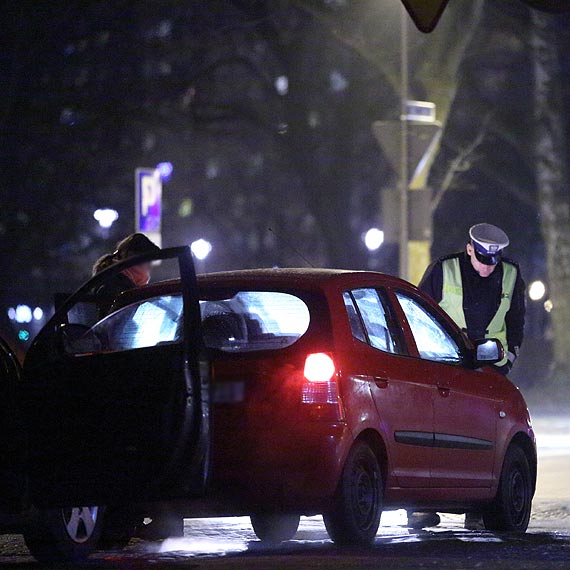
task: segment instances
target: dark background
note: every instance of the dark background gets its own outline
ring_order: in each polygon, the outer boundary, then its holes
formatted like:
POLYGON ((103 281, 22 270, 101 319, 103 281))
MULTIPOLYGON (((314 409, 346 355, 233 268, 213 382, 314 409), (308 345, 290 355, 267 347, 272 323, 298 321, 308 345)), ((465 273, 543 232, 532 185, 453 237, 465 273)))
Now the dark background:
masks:
MULTIPOLYGON (((362 243, 362 232, 381 223, 381 190, 397 185, 397 176, 371 134, 372 121, 398 117, 399 96, 385 76, 323 22, 304 11, 297 1, 99 1, 79 2, 6 1, 2 3, 0 66, 0 323, 3 334, 24 349, 6 315, 8 308, 23 303, 49 311, 54 291, 70 291, 89 276, 94 260, 134 229, 134 168, 170 161, 175 170, 164 188, 163 245, 180 245, 204 237, 214 245, 206 270, 306 264, 296 250, 316 265, 397 272, 397 250, 388 243, 371 256, 362 243), (95 208, 116 208, 120 219, 107 231, 92 218, 95 208)), ((436 193, 452 160, 484 127, 483 140, 470 158, 469 168, 457 175, 435 213, 432 255, 438 256, 463 247, 469 225, 482 221, 499 224, 512 237, 508 255, 520 262, 526 280, 546 279, 545 254, 540 230, 531 147, 533 69, 531 58, 529 9, 517 0, 489 0, 459 69, 454 100, 429 184, 436 193)), ((548 355, 548 318, 541 304, 529 307, 528 354, 548 355)), ((567 102, 570 88, 570 25, 561 17, 556 43, 565 63, 563 86, 567 102)), ((426 98, 412 68, 410 98, 426 98)), ((392 43, 378 44, 389 58, 399 57, 392 43)), ((566 125, 569 118, 568 106, 559 111, 566 125)), ((342 0, 322 5, 347 5, 342 0)))

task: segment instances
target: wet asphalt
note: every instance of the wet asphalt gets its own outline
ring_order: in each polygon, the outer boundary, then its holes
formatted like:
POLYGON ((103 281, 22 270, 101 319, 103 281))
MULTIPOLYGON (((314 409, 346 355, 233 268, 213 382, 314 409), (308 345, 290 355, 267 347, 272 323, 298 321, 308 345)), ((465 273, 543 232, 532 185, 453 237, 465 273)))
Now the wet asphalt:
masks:
MULTIPOLYGON (((389 570, 434 568, 441 569, 494 569, 515 570, 570 569, 570 418, 559 416, 536 419, 540 458, 538 486, 530 528, 526 535, 497 535, 482 531, 464 530, 462 515, 443 515, 439 527, 418 531, 407 528, 405 511, 385 512, 374 545, 368 548, 338 548, 328 538, 321 517, 302 518, 299 529, 293 540, 273 547, 262 545, 254 535, 248 518, 186 519, 184 537, 160 542, 147 542, 135 539, 123 550, 96 552, 87 564, 88 568, 160 569, 167 568, 270 570, 378 569, 389 570)), ((33 560, 19 535, 0 535, 0 565, 4 568, 25 569, 46 567, 33 560)), ((61 564, 50 568, 73 568, 71 564, 61 564)))

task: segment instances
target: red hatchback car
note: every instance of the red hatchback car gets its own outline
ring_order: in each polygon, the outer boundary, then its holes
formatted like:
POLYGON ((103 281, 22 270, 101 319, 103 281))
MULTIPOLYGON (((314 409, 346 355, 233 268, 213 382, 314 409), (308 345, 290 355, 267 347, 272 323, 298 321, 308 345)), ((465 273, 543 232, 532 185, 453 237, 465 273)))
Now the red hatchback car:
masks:
POLYGON ((383 507, 459 512, 482 511, 488 530, 527 530, 536 477, 536 448, 527 407, 517 387, 487 365, 500 357, 498 344, 484 341, 474 348, 446 314, 414 287, 399 279, 375 273, 331 270, 271 269, 205 275, 199 279, 204 341, 213 351, 213 452, 212 487, 222 495, 228 512, 253 514, 252 523, 260 538, 291 538, 298 525, 298 514, 322 513, 331 539, 339 543, 370 542, 375 536, 383 507), (278 513, 293 513, 278 524, 278 513))
MULTIPOLYGON (((87 284, 53 317, 47 336, 36 341, 24 370, 24 396, 28 417, 42 433, 31 436, 32 493, 53 520, 53 507, 71 513, 74 504, 106 505, 109 513, 118 506, 140 516, 151 516, 165 501, 182 516, 248 514, 259 539, 287 540, 295 534, 300 516, 322 513, 329 534, 335 543, 370 543, 375 537, 383 507, 459 513, 481 512, 488 530, 525 532, 529 521, 537 471, 535 440, 527 407, 518 389, 489 365, 503 357, 499 342, 485 339, 473 345, 442 310, 410 283, 379 273, 316 269, 268 269, 235 271, 203 275, 196 281, 181 248, 169 255, 180 263, 180 278, 126 291, 114 300, 97 301, 94 287, 87 284), (39 375, 49 360, 58 372, 39 375)), ((51 534, 84 549, 98 541, 103 508, 89 507, 81 536, 71 536, 68 526, 51 534)))

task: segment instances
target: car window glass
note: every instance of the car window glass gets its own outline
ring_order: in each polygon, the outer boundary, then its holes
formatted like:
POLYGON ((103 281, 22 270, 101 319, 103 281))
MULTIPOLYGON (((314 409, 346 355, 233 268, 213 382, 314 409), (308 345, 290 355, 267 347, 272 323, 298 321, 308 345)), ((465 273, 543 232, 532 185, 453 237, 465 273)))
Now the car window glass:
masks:
POLYGON ((455 363, 461 361, 460 349, 456 343, 437 320, 437 319, 415 300, 401 293, 396 293, 397 297, 409 323, 413 335, 421 358, 429 360, 455 363))
POLYGON ((389 327, 385 308, 376 290, 371 288, 355 289, 351 292, 357 305, 367 333, 370 344, 374 347, 383 351, 393 353, 398 353, 397 346, 389 327))
POLYGON ((353 337, 363 342, 367 342, 366 337, 361 320, 355 307, 354 302, 350 293, 348 292, 343 292, 343 297, 346 310, 353 337))
MULTIPOLYGON (((310 312, 304 301, 294 295, 279 292, 263 291, 240 291, 228 299, 200 301, 202 320, 202 333, 206 346, 229 352, 241 352, 278 349, 290 346, 306 333, 310 323, 310 312)), ((183 304, 181 295, 169 295, 143 300, 120 308, 90 327, 81 324, 69 323, 68 330, 64 335, 65 350, 71 354, 80 354, 131 350, 179 341, 181 337, 183 304)))
POLYGON ((228 352, 246 352, 260 350, 272 350, 284 348, 292 345, 307 332, 310 322, 310 312, 305 302, 294 294, 271 291, 240 291, 231 297, 220 300, 204 300, 200 302, 203 338, 206 346, 228 352))
POLYGON ((178 295, 168 295, 144 300, 137 303, 133 303, 114 312, 97 323, 86 331, 79 330, 82 334, 66 338, 65 347, 67 352, 75 354, 105 352, 116 352, 154 346, 160 344, 171 343, 180 340, 180 326, 183 304, 182 297, 178 295))

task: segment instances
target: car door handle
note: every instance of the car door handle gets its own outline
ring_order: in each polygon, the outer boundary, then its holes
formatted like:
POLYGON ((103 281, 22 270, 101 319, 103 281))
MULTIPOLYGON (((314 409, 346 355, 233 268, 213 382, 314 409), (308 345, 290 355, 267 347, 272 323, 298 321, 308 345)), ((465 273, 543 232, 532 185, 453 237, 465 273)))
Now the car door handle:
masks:
POLYGON ((438 386, 438 391, 441 397, 448 397, 450 394, 451 390, 449 387, 445 386, 438 386))
POLYGON ((375 384, 380 388, 384 389, 388 387, 389 381, 387 378, 376 376, 374 379, 375 384))

